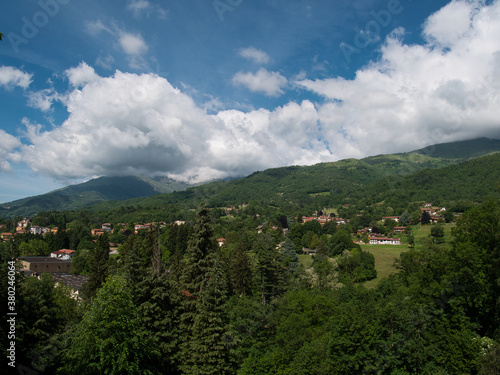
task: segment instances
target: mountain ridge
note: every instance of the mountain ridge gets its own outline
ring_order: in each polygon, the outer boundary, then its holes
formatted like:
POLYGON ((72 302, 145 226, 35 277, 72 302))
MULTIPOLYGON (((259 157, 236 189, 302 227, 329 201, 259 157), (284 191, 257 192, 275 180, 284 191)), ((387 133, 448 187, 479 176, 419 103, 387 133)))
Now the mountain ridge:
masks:
POLYGON ((333 183, 335 193, 349 195, 356 189, 373 183, 378 179, 398 179, 426 169, 436 169, 459 163, 465 160, 500 151, 500 140, 485 138, 440 144, 405 153, 376 155, 360 159, 347 159, 308 166, 289 166, 259 171, 238 179, 232 180, 230 185, 221 182, 211 182, 199 186, 196 191, 191 190, 192 186, 163 177, 150 178, 145 176, 100 177, 81 184, 73 185, 44 194, 5 203, 0 210, 0 216, 6 217, 21 216, 30 216, 41 211, 52 211, 77 210, 113 201, 124 202, 137 202, 161 193, 161 199, 170 202, 194 194, 211 199, 214 205, 220 204, 216 200, 230 199, 231 191, 243 190, 248 198, 256 197, 260 193, 252 188, 245 188, 245 182, 250 180, 275 185, 274 194, 281 194, 285 191, 292 197, 299 194, 320 194, 330 190, 333 183), (324 178, 314 186, 308 186, 307 175, 323 174, 324 178), (216 190, 220 192, 219 197, 214 199, 216 190), (177 192, 168 198, 162 195, 177 192), (288 187, 294 185, 294 190, 288 187))

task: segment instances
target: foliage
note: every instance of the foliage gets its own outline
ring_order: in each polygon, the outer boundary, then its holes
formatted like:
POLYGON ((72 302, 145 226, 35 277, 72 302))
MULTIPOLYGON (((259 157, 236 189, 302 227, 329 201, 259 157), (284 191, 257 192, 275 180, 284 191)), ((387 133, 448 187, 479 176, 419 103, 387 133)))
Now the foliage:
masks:
POLYGON ((155 343, 148 335, 143 326, 137 307, 133 305, 131 292, 127 290, 125 281, 116 276, 106 282, 98 292, 90 310, 86 313, 68 341, 68 348, 64 353, 64 364, 60 372, 65 373, 91 374, 100 373, 127 374, 150 374, 154 373, 151 369, 154 363, 158 360, 159 352, 155 343))
POLYGON ((338 265, 340 272, 340 276, 341 280, 357 283, 373 279, 377 277, 377 273, 375 269, 375 258, 371 253, 358 249, 353 249, 350 251, 345 251, 343 255, 339 258, 338 265))

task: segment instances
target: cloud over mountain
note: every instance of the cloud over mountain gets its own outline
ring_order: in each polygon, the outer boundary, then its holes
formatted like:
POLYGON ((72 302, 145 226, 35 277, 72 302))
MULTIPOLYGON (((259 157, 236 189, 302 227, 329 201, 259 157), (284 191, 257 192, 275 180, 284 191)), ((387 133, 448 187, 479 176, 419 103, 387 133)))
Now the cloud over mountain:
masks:
MULTIPOLYGON (((312 164, 324 161, 417 149, 432 144, 483 136, 500 137, 498 113, 500 100, 500 1, 485 6, 476 1, 455 0, 428 18, 423 29, 424 44, 405 44, 405 30, 395 29, 381 46, 379 59, 358 70, 353 79, 333 77, 322 79, 288 78, 280 73, 262 68, 255 73, 241 71, 233 76, 232 84, 272 98, 293 90, 313 99, 295 100, 271 109, 259 108, 245 111, 228 108, 211 115, 189 95, 158 75, 147 73, 140 74, 117 71, 109 77, 101 77, 85 61, 65 72, 67 87, 65 92, 43 91, 30 95, 34 106, 46 110, 56 101, 66 107, 68 115, 61 125, 46 129, 25 118, 26 134, 22 141, 3 131, 1 137, 6 140, 0 147, 0 161, 2 170, 9 170, 11 162, 23 161, 36 172, 64 178, 133 174, 166 175, 180 180, 194 182, 248 174, 256 170, 294 164, 312 164)), ((2 67, 0 71, 0 85, 28 88, 33 76, 14 68, 2 67)), ((139 34, 121 34, 116 28, 111 31, 114 38, 123 37, 121 47, 132 57, 145 53, 148 47, 139 34)), ((269 62, 269 56, 259 49, 240 49, 240 55, 257 63, 269 62)), ((96 32, 109 32, 102 23, 88 24, 96 32)))

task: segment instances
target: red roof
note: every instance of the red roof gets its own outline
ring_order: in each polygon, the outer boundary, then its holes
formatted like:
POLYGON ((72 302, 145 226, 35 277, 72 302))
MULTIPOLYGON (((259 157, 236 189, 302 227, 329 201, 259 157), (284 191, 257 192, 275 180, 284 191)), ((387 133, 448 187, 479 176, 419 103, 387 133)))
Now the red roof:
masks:
POLYGON ((73 250, 66 249, 62 249, 60 250, 51 252, 51 254, 71 254, 76 252, 73 250))

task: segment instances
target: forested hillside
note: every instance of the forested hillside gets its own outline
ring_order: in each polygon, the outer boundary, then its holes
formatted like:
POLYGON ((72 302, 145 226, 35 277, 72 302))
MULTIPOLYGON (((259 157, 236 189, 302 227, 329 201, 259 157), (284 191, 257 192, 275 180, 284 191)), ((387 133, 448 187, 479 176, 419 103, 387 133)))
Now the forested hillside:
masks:
MULTIPOLYGON (((5 318, 0 325, 0 348, 15 357, 16 371, 34 371, 45 374, 99 374, 103 373, 194 374, 497 374, 500 363, 500 247, 500 152, 459 163, 417 154, 376 156, 362 160, 349 160, 312 166, 271 169, 235 181, 219 181, 178 192, 124 201, 104 202, 85 210, 42 211, 32 216, 0 219, 1 286, 3 303, 16 313, 14 325, 5 318), (72 254, 70 275, 28 270, 25 262, 62 253, 72 254), (82 280, 77 286, 70 280, 82 280)), ((4 373, 12 369, 7 361, 4 373)))
MULTIPOLYGON (((436 245, 430 241, 422 248, 404 251, 395 264, 398 271, 368 290, 358 280, 361 270, 374 270, 370 254, 348 240, 341 240, 348 232, 345 228, 306 226, 311 230, 323 231, 318 251, 310 266, 299 260, 294 242, 280 231, 269 230, 260 234, 245 227, 228 229, 223 247, 216 242, 218 228, 209 209, 201 206, 192 224, 173 225, 128 235, 120 249, 118 259, 109 255, 108 234, 100 235, 93 246, 84 241, 88 231, 71 222, 71 237, 78 230, 81 239, 75 261, 79 272, 87 273, 88 281, 77 300, 72 298, 70 289, 62 285, 55 287, 53 275, 43 273, 39 279, 8 272, 14 267, 13 258, 28 247, 18 240, 0 245, 2 291, 15 284, 15 340, 7 340, 10 325, 5 318, 1 324, 2 333, 0 344, 5 352, 14 345, 14 358, 22 369, 50 374, 148 373, 153 374, 373 374, 496 374, 499 362, 499 338, 500 203, 489 201, 464 213, 453 230, 454 242, 436 245)), ((46 239, 26 238, 28 244, 46 239)), ((62 232, 55 237, 65 240, 62 232)))
MULTIPOLYGON (((57 211, 87 209, 96 210, 108 210, 119 207, 127 207, 140 205, 149 207, 175 203, 195 202, 193 208, 203 200, 211 206, 223 206, 230 202, 238 202, 253 200, 286 200, 300 204, 317 203, 306 197, 328 197, 330 205, 338 204, 346 197, 379 194, 370 187, 378 183, 383 191, 395 188, 395 182, 401 182, 403 177, 431 169, 437 169, 458 164, 491 153, 500 151, 500 140, 483 138, 474 140, 433 145, 426 148, 408 153, 372 156, 360 160, 350 159, 304 167, 294 166, 266 170, 232 181, 217 181, 191 188, 186 184, 163 177, 149 178, 144 176, 102 177, 42 195, 5 203, 0 209, 0 217, 31 216, 42 211, 57 211), (379 184, 385 180, 389 185, 379 184), (163 196, 159 193, 170 193, 163 196)), ((406 186, 398 185, 403 189, 416 190, 410 181, 406 186)), ((420 185, 426 182, 427 177, 421 177, 420 185)))

